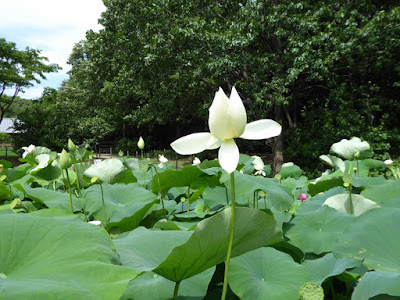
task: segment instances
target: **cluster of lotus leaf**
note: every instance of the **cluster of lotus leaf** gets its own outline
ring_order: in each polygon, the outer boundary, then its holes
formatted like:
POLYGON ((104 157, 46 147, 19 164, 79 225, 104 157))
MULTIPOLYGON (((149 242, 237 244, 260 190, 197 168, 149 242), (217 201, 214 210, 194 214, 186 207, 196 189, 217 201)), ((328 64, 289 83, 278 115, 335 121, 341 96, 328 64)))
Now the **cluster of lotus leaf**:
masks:
MULTIPOLYGON (((97 164, 91 164, 91 152, 70 143, 68 149, 61 155, 44 147, 31 147, 21 160, 22 164, 15 167, 3 160, 0 187, 0 299, 171 299, 179 282, 178 299, 219 299, 221 292, 221 273, 226 255, 232 210, 230 206, 231 174, 235 175, 236 214, 229 274, 229 299, 323 299, 324 295, 362 300, 374 297, 400 297, 400 184, 382 161, 371 158, 373 154, 367 142, 354 138, 333 144, 330 154, 319 156, 328 169, 317 178, 307 178, 300 167, 290 162, 284 164, 280 173, 272 178, 270 165, 260 165, 260 159, 237 153, 234 137, 252 137, 253 129, 262 125, 256 124, 226 137, 211 124, 211 132, 193 136, 205 142, 195 152, 219 146, 222 160, 205 161, 176 170, 175 165, 167 163, 161 168, 145 159, 125 157, 104 160, 97 164), (230 158, 235 158, 233 169, 230 158)), ((185 137, 172 146, 184 149, 185 137)))

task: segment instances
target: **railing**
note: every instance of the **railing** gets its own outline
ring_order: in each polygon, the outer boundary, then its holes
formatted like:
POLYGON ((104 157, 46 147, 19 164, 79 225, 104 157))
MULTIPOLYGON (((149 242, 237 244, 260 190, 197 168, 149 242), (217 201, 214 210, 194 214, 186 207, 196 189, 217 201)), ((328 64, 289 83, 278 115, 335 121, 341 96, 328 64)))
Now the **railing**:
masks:
POLYGON ((19 155, 14 151, 14 147, 10 144, 0 144, 0 157, 15 157, 19 155))

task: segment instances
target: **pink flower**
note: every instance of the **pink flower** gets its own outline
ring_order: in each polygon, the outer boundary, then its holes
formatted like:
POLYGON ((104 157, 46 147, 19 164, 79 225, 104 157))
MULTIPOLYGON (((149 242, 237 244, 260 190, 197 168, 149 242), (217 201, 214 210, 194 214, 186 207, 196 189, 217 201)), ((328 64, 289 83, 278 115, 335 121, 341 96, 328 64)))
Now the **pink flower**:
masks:
POLYGON ((300 201, 305 202, 308 197, 306 194, 302 193, 300 194, 299 195, 298 200, 302 200, 300 201))

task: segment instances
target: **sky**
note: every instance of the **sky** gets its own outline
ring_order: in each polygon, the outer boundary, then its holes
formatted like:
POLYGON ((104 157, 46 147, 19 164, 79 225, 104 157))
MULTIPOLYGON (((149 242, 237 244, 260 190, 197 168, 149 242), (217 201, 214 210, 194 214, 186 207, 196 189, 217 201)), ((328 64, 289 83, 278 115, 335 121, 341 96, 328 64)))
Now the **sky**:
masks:
MULTIPOLYGON (((63 80, 68 78, 67 72, 70 70, 70 66, 66 63, 74 45, 81 40, 85 39, 85 35, 86 31, 91 30, 98 32, 102 27, 98 22, 102 12, 106 10, 102 0, 8 0, 2 2, 1 7, 0 30, 0 38, 5 38, 7 42, 14 42, 19 50, 23 50, 28 46, 31 48, 41 50, 41 54, 49 59, 48 63, 56 63, 63 68, 56 73, 46 73, 46 80, 41 80, 41 83, 25 89, 25 93, 17 95, 26 99, 36 99, 41 97, 44 87, 59 88, 63 80)), ((7 91, 10 94, 14 91, 7 91)))

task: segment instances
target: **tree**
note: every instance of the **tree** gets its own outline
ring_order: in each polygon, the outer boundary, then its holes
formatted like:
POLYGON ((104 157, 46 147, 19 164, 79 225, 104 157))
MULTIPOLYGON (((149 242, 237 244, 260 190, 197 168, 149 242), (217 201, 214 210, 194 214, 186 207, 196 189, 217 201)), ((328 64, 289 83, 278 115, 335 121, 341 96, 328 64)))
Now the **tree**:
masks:
POLYGON ((46 57, 40 56, 40 50, 32 49, 28 47, 24 50, 18 50, 15 43, 7 42, 4 38, 0 38, 0 122, 1 122, 6 112, 10 107, 17 96, 19 92, 23 92, 24 88, 27 88, 33 85, 33 82, 40 83, 40 78, 45 79, 44 73, 55 72, 61 68, 55 64, 46 65, 44 62, 49 60, 46 57), (4 92, 8 89, 14 90, 11 96, 7 96, 4 92))
MULTIPOLYGON (((371 0, 349 1, 342 0, 224 1, 206 1, 138 0, 133 5, 130 1, 104 0, 107 9, 99 21, 104 27, 98 34, 89 30, 85 40, 76 45, 69 61, 72 66, 70 79, 63 85, 57 97, 65 106, 75 107, 73 118, 100 118, 104 134, 105 139, 118 139, 122 136, 137 139, 140 135, 147 136, 146 141, 152 140, 151 147, 166 148, 171 141, 185 134, 207 129, 207 113, 214 94, 220 85, 227 92, 235 85, 245 104, 249 121, 270 117, 283 125, 284 133, 267 146, 264 142, 239 144, 240 150, 252 152, 273 152, 273 172, 279 172, 282 163, 289 160, 312 169, 316 168, 318 155, 328 152, 332 142, 355 135, 370 141, 382 156, 391 149, 394 154, 399 152, 400 138, 399 127, 400 101, 400 43, 400 8, 397 1, 382 2, 371 0)), ((80 136, 91 130, 85 122, 72 124, 69 119, 65 128, 82 128, 80 136)))

